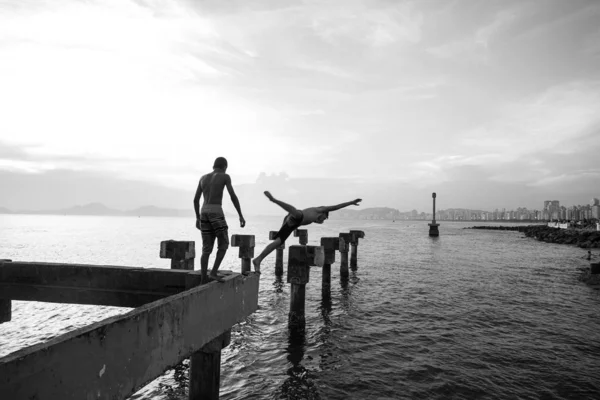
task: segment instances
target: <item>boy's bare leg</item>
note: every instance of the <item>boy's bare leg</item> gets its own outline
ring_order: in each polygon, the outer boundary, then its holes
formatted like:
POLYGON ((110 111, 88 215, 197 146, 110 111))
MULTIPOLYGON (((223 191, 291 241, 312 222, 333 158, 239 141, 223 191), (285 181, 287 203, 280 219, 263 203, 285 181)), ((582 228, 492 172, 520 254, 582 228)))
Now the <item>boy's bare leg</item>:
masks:
POLYGON ((267 198, 272 202, 278 205, 282 208, 287 212, 291 214, 295 214, 298 210, 293 206, 281 201, 276 199, 271 195, 269 191, 265 191, 264 193, 267 198))
POLYGON ((281 246, 281 238, 277 238, 269 244, 265 248, 252 262, 254 266, 255 272, 260 273, 260 265, 263 259, 271 253, 272 251, 281 246))
POLYGON ((210 255, 210 253, 202 253, 201 256, 200 260, 201 268, 201 275, 202 277, 206 277, 207 275, 208 263, 210 255))
POLYGON ((216 256, 213 267, 211 271, 210 276, 211 278, 220 282, 224 282, 224 280, 223 279, 218 277, 217 272, 224 257, 226 253, 227 249, 219 249, 216 254, 216 256))

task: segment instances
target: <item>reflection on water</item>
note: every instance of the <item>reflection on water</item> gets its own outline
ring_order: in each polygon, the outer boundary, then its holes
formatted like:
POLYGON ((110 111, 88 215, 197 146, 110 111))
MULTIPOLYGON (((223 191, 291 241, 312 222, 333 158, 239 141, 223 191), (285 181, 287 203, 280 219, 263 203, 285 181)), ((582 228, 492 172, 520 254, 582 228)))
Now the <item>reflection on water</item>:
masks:
POLYGON ((273 287, 275 288, 275 292, 278 293, 282 293, 284 289, 285 284, 282 279, 282 276, 275 276, 275 280, 273 283, 273 287))
POLYGON ((287 370, 288 378, 282 383, 280 398, 293 399, 320 399, 318 389, 314 379, 316 375, 309 369, 306 368, 301 364, 305 356, 305 351, 307 344, 305 330, 295 329, 289 329, 288 334, 288 344, 286 349, 287 353, 287 360, 291 366, 287 370))

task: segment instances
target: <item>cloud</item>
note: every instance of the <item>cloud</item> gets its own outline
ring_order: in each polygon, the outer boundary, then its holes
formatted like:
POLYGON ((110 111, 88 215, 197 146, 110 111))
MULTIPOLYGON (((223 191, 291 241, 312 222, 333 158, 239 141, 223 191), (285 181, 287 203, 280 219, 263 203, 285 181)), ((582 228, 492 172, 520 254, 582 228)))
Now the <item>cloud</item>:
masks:
POLYGON ((399 3, 384 7, 373 7, 374 2, 360 1, 344 1, 326 6, 321 2, 316 3, 320 12, 314 12, 312 18, 312 26, 316 33, 326 41, 337 46, 347 40, 357 41, 372 47, 385 47, 393 44, 416 43, 421 39, 421 25, 423 21, 422 16, 416 12, 410 3, 399 3))
POLYGON ((468 32, 464 37, 454 40, 426 49, 427 52, 437 57, 444 59, 455 59, 467 62, 488 63, 490 60, 490 45, 517 20, 519 11, 516 6, 511 9, 506 9, 496 12, 490 23, 476 28, 474 32, 468 32))
POLYGON ((468 132, 457 139, 461 145, 454 149, 460 152, 452 156, 439 157, 430 162, 421 162, 414 165, 423 178, 431 182, 451 182, 457 180, 488 180, 494 182, 518 182, 534 187, 560 185, 572 187, 574 182, 586 182, 589 188, 597 185, 600 169, 595 161, 600 150, 600 116, 596 111, 600 106, 600 82, 573 82, 553 87, 537 95, 526 98, 505 107, 496 120, 468 132))
POLYGON ((566 154, 576 153, 580 148, 578 139, 587 134, 589 130, 600 124, 600 116, 597 112, 600 106, 600 80, 590 82, 572 82, 552 87, 538 95, 529 97, 505 107, 499 118, 492 123, 481 127, 472 132, 466 134, 462 139, 466 145, 473 146, 480 149, 494 150, 512 158, 541 151, 554 151, 566 154))

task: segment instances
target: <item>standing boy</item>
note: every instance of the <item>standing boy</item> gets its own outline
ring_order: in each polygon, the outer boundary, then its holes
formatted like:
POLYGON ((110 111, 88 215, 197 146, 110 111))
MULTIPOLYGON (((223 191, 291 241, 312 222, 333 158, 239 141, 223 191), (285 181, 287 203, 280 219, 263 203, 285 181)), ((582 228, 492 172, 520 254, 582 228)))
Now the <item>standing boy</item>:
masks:
POLYGON ((230 176, 226 172, 228 166, 226 158, 218 157, 215 161, 213 167, 213 172, 207 174, 201 177, 197 189, 193 202, 196 216, 196 228, 201 230, 203 246, 202 244, 201 266, 202 276, 205 277, 207 270, 209 257, 213 250, 215 239, 218 239, 218 249, 210 277, 218 281, 222 281, 217 275, 217 271, 224 257, 229 246, 228 229, 222 207, 222 199, 225 186, 238 213, 241 227, 245 227, 245 220, 242 215, 239 201, 233 189, 230 176), (204 193, 204 200, 201 211, 199 208, 199 200, 204 193))
POLYGON ((276 199, 267 190, 264 193, 270 201, 278 205, 285 210, 288 214, 284 219, 282 226, 275 236, 274 241, 269 244, 253 261, 255 272, 260 273, 260 265, 263 259, 284 242, 294 230, 303 225, 308 225, 312 223, 322 224, 328 217, 330 211, 335 211, 350 205, 354 205, 358 206, 362 199, 358 199, 334 206, 326 206, 312 207, 301 210, 297 210, 295 207, 276 199))

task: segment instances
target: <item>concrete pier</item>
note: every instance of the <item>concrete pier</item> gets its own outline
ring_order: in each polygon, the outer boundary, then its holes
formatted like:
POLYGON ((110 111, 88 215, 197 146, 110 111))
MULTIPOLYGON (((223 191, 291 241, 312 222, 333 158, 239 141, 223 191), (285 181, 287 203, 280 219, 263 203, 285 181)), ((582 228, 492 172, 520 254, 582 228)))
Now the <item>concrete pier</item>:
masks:
POLYGON ((294 237, 298 237, 299 239, 299 244, 302 245, 307 245, 308 241, 308 231, 305 229, 296 229, 294 232, 294 237))
MULTIPOLYGON (((83 399, 125 399, 172 367, 201 350, 210 353, 213 349, 205 347, 255 311, 258 305, 259 276, 231 274, 225 277, 223 283, 213 282, 195 286, 187 290, 179 284, 176 293, 141 306, 127 313, 102 320, 0 358, 0 397, 13 400, 44 399, 78 400, 83 399)), ((199 281, 200 275, 188 270, 156 270, 140 272, 141 268, 125 268, 125 272, 119 273, 115 267, 49 264, 51 272, 44 272, 47 268, 40 263, 14 263, 1 262, 0 267, 0 292, 6 295, 5 288, 19 286, 26 291, 11 290, 9 294, 30 295, 30 300, 40 300, 36 295, 57 297, 64 287, 71 299, 75 299, 73 286, 83 293, 92 288, 97 299, 118 299, 119 296, 99 295, 98 287, 128 288, 129 292, 148 293, 151 285, 163 292, 173 290, 159 278, 171 279, 185 284, 188 274, 199 281), (51 291, 41 290, 47 285, 44 278, 52 278, 57 269, 60 287, 52 289, 53 280, 48 281, 51 291), (9 264, 17 264, 26 276, 21 279, 13 279, 18 268, 9 264), (103 280, 118 276, 135 278, 133 282, 127 279, 103 280), (153 277, 152 273, 160 273, 160 278, 153 277)), ((217 374, 216 369, 200 367, 193 362, 197 369, 217 374)), ((91 296, 81 295, 80 299, 89 300, 91 296)), ((202 385, 193 376, 193 384, 202 385)), ((209 383, 214 385, 215 379, 210 379, 209 383)), ((196 400, 201 397, 189 397, 196 400)))
MULTIPOLYGON (((276 247, 275 274, 276 276, 281 277, 283 274, 283 255, 285 247, 285 242, 283 242, 277 249, 276 247)), ((277 231, 270 231, 269 234, 269 240, 274 240, 277 233, 277 231)))
POLYGON ((231 238, 231 245, 234 247, 239 247, 239 257, 241 260, 241 271, 243 275, 251 271, 251 261, 254 256, 255 239, 255 235, 238 235, 234 234, 231 238))
POLYGON ((351 237, 350 233, 340 233, 339 235, 340 241, 339 245, 340 259, 340 278, 343 280, 347 280, 349 277, 349 271, 348 254, 350 250, 351 237))
POLYGON ((323 266, 324 260, 324 252, 323 247, 318 246, 294 245, 289 247, 288 254, 288 281, 291 285, 291 292, 290 309, 288 323, 290 329, 297 331, 304 331, 305 327, 305 303, 306 285, 309 281, 310 266, 323 266))
POLYGON ((188 270, 194 270, 195 248, 195 241, 180 241, 168 240, 166 241, 162 241, 160 245, 160 258, 171 259, 171 269, 188 270))
POLYGON ((324 262, 322 270, 322 294, 323 298, 330 297, 331 283, 331 266, 335 261, 335 252, 339 251, 340 243, 340 237, 322 237, 320 243, 324 250, 324 262))
POLYGON ((357 270, 357 248, 359 243, 359 239, 364 238, 365 236, 364 231, 358 230, 350 230, 350 243, 351 247, 350 256, 350 266, 353 270, 357 270))

